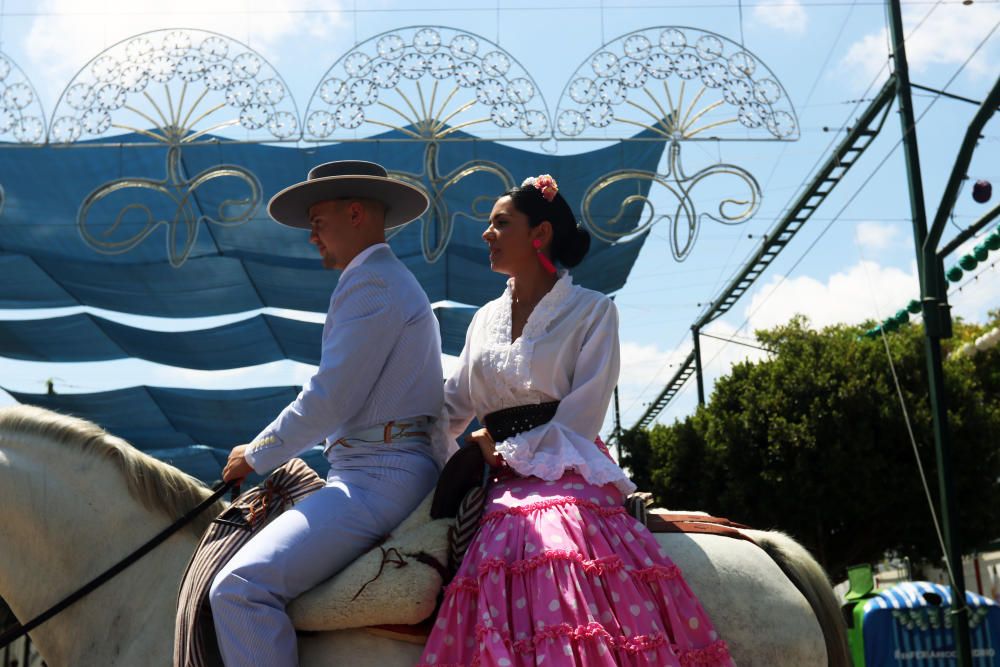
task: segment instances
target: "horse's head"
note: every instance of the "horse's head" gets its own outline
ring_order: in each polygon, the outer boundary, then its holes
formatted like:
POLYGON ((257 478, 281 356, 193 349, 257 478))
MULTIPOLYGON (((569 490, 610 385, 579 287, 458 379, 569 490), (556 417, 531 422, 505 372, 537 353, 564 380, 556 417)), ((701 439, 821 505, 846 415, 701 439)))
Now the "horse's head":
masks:
MULTIPOLYGON (((210 492, 204 485, 177 469, 147 455, 88 421, 27 405, 17 405, 0 409, 0 506, 7 508, 19 507, 30 513, 37 513, 35 520, 45 526, 50 525, 52 515, 71 516, 82 510, 113 518, 116 509, 137 503, 145 510, 169 519, 176 518, 206 498, 210 492)), ((200 534, 212 517, 221 510, 221 506, 209 509, 190 529, 200 534)), ((28 533, 37 533, 37 528, 31 528, 28 533)))
MULTIPOLYGON (((19 619, 27 621, 114 564, 211 494, 207 488, 177 469, 156 460, 90 422, 30 406, 20 405, 0 409, 0 508, 0 593, 19 619)), ((117 661, 95 657, 133 650, 164 656, 165 660, 151 659, 147 664, 169 663, 173 602, 182 568, 207 523, 222 510, 215 506, 204 512, 199 522, 169 539, 121 574, 33 631, 32 638, 52 664, 140 664, 135 654, 117 661)))

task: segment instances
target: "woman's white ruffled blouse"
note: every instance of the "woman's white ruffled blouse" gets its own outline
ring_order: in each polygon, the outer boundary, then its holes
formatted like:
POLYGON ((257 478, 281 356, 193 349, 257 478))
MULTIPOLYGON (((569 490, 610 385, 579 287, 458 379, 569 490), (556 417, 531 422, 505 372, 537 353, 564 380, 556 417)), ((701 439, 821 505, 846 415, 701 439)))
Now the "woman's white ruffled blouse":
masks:
POLYGON ((576 470, 590 483, 600 485, 612 483, 626 495, 636 488, 624 472, 594 444, 604 420, 620 369, 617 307, 603 294, 573 284, 570 275, 563 271, 555 285, 535 307, 517 340, 511 342, 511 280, 502 296, 479 309, 470 324, 458 368, 445 385, 445 413, 439 423, 452 443, 467 427, 474 415, 481 421, 485 415, 501 409, 556 400, 561 401, 554 418, 548 423, 495 444, 507 464, 521 475, 556 481, 567 470, 576 470))

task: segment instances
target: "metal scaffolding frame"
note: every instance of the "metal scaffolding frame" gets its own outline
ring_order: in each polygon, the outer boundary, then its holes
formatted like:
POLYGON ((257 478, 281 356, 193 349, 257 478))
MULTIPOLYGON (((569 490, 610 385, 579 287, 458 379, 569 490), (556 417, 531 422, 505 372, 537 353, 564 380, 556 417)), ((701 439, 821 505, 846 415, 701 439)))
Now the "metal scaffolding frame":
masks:
POLYGON ((785 213, 765 237, 759 249, 743 266, 699 318, 692 325, 694 348, 680 365, 676 373, 632 428, 644 428, 649 426, 677 394, 686 381, 693 375, 699 375, 699 402, 704 402, 703 385, 700 375, 700 347, 698 343, 699 332, 705 326, 730 310, 777 257, 855 164, 882 129, 897 91, 897 79, 892 75, 880 91, 837 146, 812 177, 802 192, 788 207, 785 213))

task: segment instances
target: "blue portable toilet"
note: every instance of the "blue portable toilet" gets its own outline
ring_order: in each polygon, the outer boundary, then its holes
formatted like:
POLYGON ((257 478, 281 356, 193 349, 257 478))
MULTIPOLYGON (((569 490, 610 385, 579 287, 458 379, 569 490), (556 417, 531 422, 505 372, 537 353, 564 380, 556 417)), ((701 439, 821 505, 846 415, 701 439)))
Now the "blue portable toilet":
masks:
MULTIPOLYGON (((861 616, 860 639, 863 646, 863 667, 946 667, 956 664, 952 620, 949 613, 952 602, 951 588, 928 582, 905 582, 877 592, 863 602, 861 616)), ((970 632, 974 666, 990 667, 1000 664, 997 652, 1000 647, 1000 605, 991 599, 966 591, 966 599, 970 609, 970 632)))

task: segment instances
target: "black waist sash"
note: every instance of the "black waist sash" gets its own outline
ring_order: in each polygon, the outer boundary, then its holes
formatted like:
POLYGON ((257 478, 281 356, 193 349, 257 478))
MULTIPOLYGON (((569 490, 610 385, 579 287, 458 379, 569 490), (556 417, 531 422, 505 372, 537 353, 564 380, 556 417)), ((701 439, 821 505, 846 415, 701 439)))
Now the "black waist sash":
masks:
POLYGON ((495 442, 500 442, 520 433, 549 422, 554 417, 560 401, 552 401, 543 403, 517 406, 493 412, 484 416, 483 421, 485 427, 495 442))

